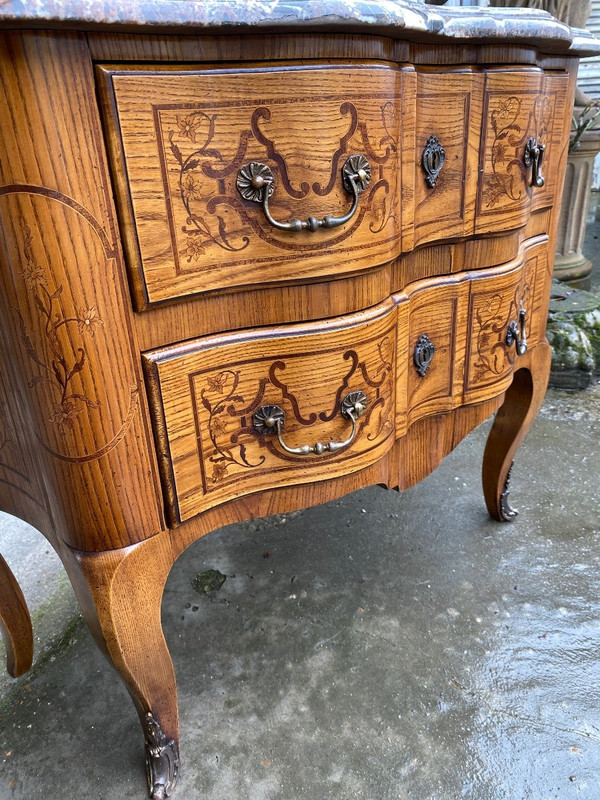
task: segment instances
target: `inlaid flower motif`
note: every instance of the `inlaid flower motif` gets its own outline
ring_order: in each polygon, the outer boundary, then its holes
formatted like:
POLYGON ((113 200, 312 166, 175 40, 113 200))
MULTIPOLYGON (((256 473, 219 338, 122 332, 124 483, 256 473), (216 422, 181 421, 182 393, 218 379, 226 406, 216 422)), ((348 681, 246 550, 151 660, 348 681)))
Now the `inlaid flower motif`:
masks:
POLYGON ((484 304, 482 310, 482 314, 485 315, 486 319, 490 319, 498 316, 501 308, 502 300, 499 295, 495 294, 484 304))
POLYGON ((47 281, 42 267, 29 262, 28 264, 24 269, 22 273, 26 280, 33 285, 47 285, 47 281))
POLYGON ((504 194, 511 198, 510 187, 511 175, 499 173, 494 173, 485 177, 485 185, 484 196, 487 200, 486 207, 488 208, 496 204, 504 194))
POLYGON ((213 464, 212 479, 214 484, 226 476, 228 465, 225 461, 221 461, 213 464))
POLYGON ((65 399, 62 403, 54 405, 54 412, 50 419, 53 424, 57 425, 61 435, 65 437, 67 428, 73 429, 75 421, 81 410, 72 399, 65 399))
POLYGON ((36 264, 32 251, 33 237, 30 228, 26 225, 25 221, 21 216, 20 223, 24 239, 23 244, 23 249, 26 263, 20 273, 26 280, 35 287, 40 286, 46 286, 47 282, 43 267, 36 264))
POLYGON ((207 378, 207 382, 211 390, 219 393, 223 393, 225 384, 227 379, 225 374, 221 373, 221 374, 207 378))
POLYGON ((498 334, 488 327, 483 327, 478 334, 477 342, 478 350, 484 352, 491 350, 492 346, 498 339, 498 334))
POLYGON ((202 195, 202 190, 200 182, 196 176, 189 170, 188 172, 184 173, 181 183, 181 190, 184 196, 188 201, 192 199, 197 200, 201 199, 202 195))
POLYGON ((204 251, 204 244, 201 235, 189 235, 187 241, 187 246, 186 251, 187 261, 189 264, 192 260, 197 261, 204 251))
POLYGON ((196 137, 201 120, 198 116, 190 115, 183 117, 177 115, 176 120, 181 135, 189 139, 194 143, 196 142, 196 137))
POLYGON ((212 434, 215 436, 223 435, 227 430, 226 426, 221 418, 217 416, 214 416, 211 421, 210 425, 212 434))
POLYGON ((88 333, 94 336, 95 334, 95 328, 104 324, 98 313, 97 308, 94 306, 85 310, 84 308, 78 310, 77 315, 77 320, 79 332, 83 334, 88 333))

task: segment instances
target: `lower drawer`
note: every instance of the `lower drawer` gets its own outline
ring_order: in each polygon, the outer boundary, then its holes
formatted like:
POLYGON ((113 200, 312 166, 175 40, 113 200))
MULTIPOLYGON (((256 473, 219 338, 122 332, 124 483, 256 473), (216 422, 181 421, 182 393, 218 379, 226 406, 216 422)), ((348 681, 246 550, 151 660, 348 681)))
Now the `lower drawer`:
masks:
POLYGON ((534 346, 545 337, 547 309, 552 273, 552 268, 548 260, 547 243, 545 239, 528 245, 516 268, 506 272, 496 269, 472 274, 469 298, 469 324, 466 355, 464 389, 464 403, 471 403, 485 400, 510 384, 514 370, 519 368, 520 352, 534 346))
POLYGON ((371 311, 324 322, 240 332, 202 339, 146 354, 144 361, 165 480, 171 487, 173 520, 183 521, 208 508, 235 497, 276 486, 313 482, 359 470, 379 459, 393 442, 394 425, 397 304, 391 299, 371 311), (283 420, 268 427, 279 414, 283 420))
POLYGON ((225 501, 265 489, 316 482, 358 471, 380 459, 417 419, 493 398, 509 387, 521 353, 544 337, 549 276, 546 239, 529 241, 518 258, 504 266, 414 283, 403 292, 364 312, 317 322, 246 330, 197 339, 143 354, 143 358, 163 478, 172 522, 176 524, 225 501))

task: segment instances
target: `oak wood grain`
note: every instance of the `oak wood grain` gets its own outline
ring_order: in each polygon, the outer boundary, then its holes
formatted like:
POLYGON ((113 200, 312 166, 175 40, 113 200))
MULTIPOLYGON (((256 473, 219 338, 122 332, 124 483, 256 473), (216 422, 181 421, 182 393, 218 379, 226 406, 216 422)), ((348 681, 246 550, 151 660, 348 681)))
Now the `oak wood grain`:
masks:
POLYGON ((141 272, 149 304, 199 292, 285 282, 290 273, 300 280, 352 272, 384 263, 399 254, 398 159, 401 118, 394 105, 400 91, 400 76, 393 64, 352 65, 322 64, 261 67, 241 64, 238 70, 159 68, 149 71, 106 66, 98 70, 106 90, 107 134, 117 174, 123 177, 116 185, 123 220, 131 209, 137 240, 125 239, 131 270, 141 272), (371 181, 360 197, 357 211, 347 223, 330 230, 280 231, 267 220, 260 203, 242 197, 236 185, 239 172, 252 163, 266 164, 275 179, 269 206, 277 222, 344 216, 352 205, 352 194, 343 186, 341 169, 349 156, 362 154, 370 163, 371 181))
POLYGON ((548 281, 548 266, 547 239, 541 236, 539 240, 530 240, 529 245, 512 270, 501 269, 491 270, 492 277, 484 272, 476 274, 472 280, 468 315, 470 319, 464 377, 464 402, 475 402, 485 399, 488 391, 507 387, 521 358, 517 353, 515 344, 509 345, 506 337, 510 324, 518 322, 521 310, 525 311, 525 332, 528 346, 532 347, 544 339, 547 311, 545 300, 545 287, 548 281))
POLYGON ((172 474, 179 522, 234 496, 298 482, 316 482, 359 470, 381 457, 394 441, 395 426, 396 354, 397 327, 403 323, 397 318, 395 301, 390 300, 370 311, 317 323, 251 330, 202 339, 144 354, 144 363, 152 388, 153 405, 159 399, 160 407, 153 407, 158 440, 167 450, 160 450, 164 481, 169 484, 172 474), (345 394, 362 390, 367 398, 365 414, 358 420, 355 442, 338 452, 298 457, 286 453, 273 435, 258 433, 253 425, 253 415, 263 406, 278 406, 285 412, 284 437, 288 447, 347 440, 352 425, 339 411, 345 394))
POLYGON ((91 54, 95 61, 161 62, 201 62, 224 61, 231 63, 248 60, 269 60, 342 58, 366 60, 388 60, 396 62, 439 66, 468 65, 526 64, 551 70, 568 68, 570 59, 562 55, 546 54, 534 46, 499 44, 488 44, 484 47, 473 44, 449 43, 439 46, 432 42, 424 44, 405 42, 375 35, 358 35, 313 32, 309 34, 283 33, 273 36, 251 34, 222 37, 209 36, 138 33, 107 34, 90 31, 87 35, 91 54))
POLYGON ((416 244, 440 239, 441 231, 443 238, 467 236, 473 234, 476 196, 478 181, 478 167, 484 74, 472 69, 449 71, 421 69, 417 73, 416 146, 417 162, 416 167, 414 220, 416 244), (431 136, 435 136, 445 153, 445 160, 434 187, 428 185, 420 159, 431 136))
POLYGON ((531 347, 543 338, 545 316, 542 291, 547 272, 546 238, 529 240, 515 261, 492 269, 417 282, 367 312, 298 325, 258 328, 206 337, 143 353, 169 518, 175 525, 233 497, 297 482, 314 482, 364 468, 383 454, 418 418, 496 396, 509 385, 517 357, 516 348, 505 343, 509 327, 526 308, 526 336, 531 347), (348 422, 340 414, 341 399, 347 392, 362 390, 368 397, 366 416, 358 425, 357 439, 340 452, 292 457, 270 436, 256 433, 252 415, 262 406, 279 406, 285 413, 285 439, 288 447, 347 439, 348 422), (428 335, 436 351, 426 374, 420 375, 413 360, 419 337, 428 335))
POLYGON ((21 374, 25 404, 33 422, 30 451, 55 504, 61 537, 85 549, 104 549, 121 546, 157 533, 162 524, 151 435, 148 426, 140 367, 133 336, 132 318, 111 201, 91 64, 84 34, 4 33, 1 38, 0 81, 0 117, 11 122, 0 129, 0 252, 2 288, 0 302, 4 332, 15 368, 21 374))
MULTIPOLYGON (((315 505, 373 484, 404 490, 426 477, 465 435, 499 408, 483 459, 484 496, 492 517, 501 518, 509 466, 540 404, 550 363, 544 334, 561 183, 565 165, 576 62, 566 55, 546 55, 534 44, 405 42, 378 35, 301 34, 213 36, 32 31, 0 33, 0 456, 0 507, 33 522, 49 539, 64 561, 90 629, 124 681, 143 723, 150 712, 168 740, 179 741, 174 670, 161 628, 160 606, 165 580, 177 556, 196 539, 225 524, 315 505), (245 160, 268 160, 277 179, 271 207, 277 220, 343 212, 349 203, 338 176, 344 156, 364 151, 372 165, 372 181, 354 221, 311 238, 269 230, 259 207, 235 193, 235 175, 245 160), (252 414, 262 403, 278 403, 287 413, 283 434, 291 446, 346 438, 351 424, 339 414, 343 392, 362 388, 369 398, 354 443, 334 454, 289 457, 274 439, 253 431, 252 414), (421 162, 423 145, 437 134, 447 154, 437 187, 425 187, 421 162), (532 187, 521 157, 528 136, 545 144, 543 186, 532 187), (524 308, 528 349, 520 355, 505 335, 524 308), (425 334, 436 349, 425 374, 416 373, 414 349, 425 334)), ((28 614, 10 573, 0 559, 0 607, 14 673, 28 668, 31 642, 28 614)))

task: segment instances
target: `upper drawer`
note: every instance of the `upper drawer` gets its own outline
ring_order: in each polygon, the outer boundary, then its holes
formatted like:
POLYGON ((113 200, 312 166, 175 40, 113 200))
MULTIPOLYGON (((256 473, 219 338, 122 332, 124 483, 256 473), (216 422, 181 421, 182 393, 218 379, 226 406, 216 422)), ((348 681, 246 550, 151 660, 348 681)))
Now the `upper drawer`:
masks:
POLYGON ((404 69, 403 111, 414 108, 414 122, 404 118, 403 137, 403 156, 406 162, 402 178, 403 228, 403 251, 430 242, 479 234, 500 233, 526 225, 532 210, 550 206, 555 202, 565 151, 564 131, 569 83, 567 74, 545 74, 540 68, 482 69, 464 67, 459 69, 404 69), (414 188, 410 183, 414 171, 414 188), (412 164, 407 163, 411 153, 412 164))
POLYGON ((400 250, 399 161, 400 119, 396 104, 400 95, 400 71, 385 65, 321 65, 268 68, 208 69, 98 67, 107 108, 107 136, 112 155, 119 207, 138 306, 201 292, 272 283, 333 277, 363 269, 393 258, 400 250), (278 228, 294 220, 305 221, 308 227, 299 231, 278 228), (268 186, 268 209, 262 204, 268 186))
POLYGON ((480 177, 477 195, 475 233, 484 233, 517 227, 526 224, 531 209, 552 205, 556 198, 560 164, 565 153, 566 143, 563 139, 568 82, 567 75, 548 76, 536 69, 506 70, 491 71, 486 75, 483 108, 482 138, 480 146, 480 177))

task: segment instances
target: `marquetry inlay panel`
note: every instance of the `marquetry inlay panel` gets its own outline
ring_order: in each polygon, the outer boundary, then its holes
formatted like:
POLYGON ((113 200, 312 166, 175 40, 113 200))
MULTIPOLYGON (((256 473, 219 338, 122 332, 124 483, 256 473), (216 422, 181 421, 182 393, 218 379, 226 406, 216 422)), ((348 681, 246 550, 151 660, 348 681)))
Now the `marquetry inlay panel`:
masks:
POLYGON ((130 247, 130 259, 140 267, 149 302, 205 291, 310 278, 348 272, 391 259, 398 250, 400 226, 398 194, 401 115, 396 102, 401 95, 400 72, 391 66, 353 67, 320 65, 318 71, 307 67, 225 70, 198 69, 149 71, 105 68, 101 72, 115 109, 107 124, 118 129, 129 183, 120 200, 126 208, 130 199, 140 252, 130 247), (250 163, 265 163, 275 176, 270 208, 275 220, 344 215, 352 202, 342 183, 341 170, 347 157, 361 153, 369 162, 373 176, 351 221, 333 230, 281 232, 266 220, 261 205, 242 197, 235 184, 239 171, 250 163))

